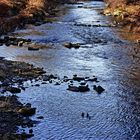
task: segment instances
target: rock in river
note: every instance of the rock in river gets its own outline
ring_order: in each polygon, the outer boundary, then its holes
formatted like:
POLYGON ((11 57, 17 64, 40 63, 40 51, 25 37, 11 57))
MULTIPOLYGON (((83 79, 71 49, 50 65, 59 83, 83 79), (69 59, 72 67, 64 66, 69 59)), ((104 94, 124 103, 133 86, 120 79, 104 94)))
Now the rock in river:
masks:
POLYGON ((35 114, 36 112, 36 108, 24 107, 20 109, 19 108, 18 113, 19 113, 24 116, 31 116, 35 114))
POLYGON ((86 92, 90 90, 88 86, 89 85, 80 85, 79 87, 79 91, 82 92, 86 92))
POLYGON ((38 51, 40 49, 38 48, 32 47, 28 47, 28 50, 31 51, 38 51))
POLYGON ((44 119, 44 117, 42 116, 38 116, 37 119, 44 119))
POLYGON ((103 87, 94 85, 93 88, 96 92, 97 90, 97 93, 101 94, 104 90, 105 92, 105 89, 103 87))
POLYGON ((7 87, 6 90, 12 93, 20 93, 21 91, 22 90, 16 87, 7 87))
POLYGON ((79 87, 71 85, 70 84, 67 90, 75 92, 79 92, 79 87))
POLYGON ((67 90, 75 92, 86 92, 90 90, 88 86, 89 85, 83 85, 77 86, 69 85, 69 86, 67 90))
POLYGON ((84 77, 80 77, 76 75, 73 75, 73 80, 78 81, 80 82, 81 81, 86 79, 84 77))
POLYGON ((81 46, 77 43, 65 43, 64 46, 65 47, 70 49, 73 48, 77 49, 81 46))

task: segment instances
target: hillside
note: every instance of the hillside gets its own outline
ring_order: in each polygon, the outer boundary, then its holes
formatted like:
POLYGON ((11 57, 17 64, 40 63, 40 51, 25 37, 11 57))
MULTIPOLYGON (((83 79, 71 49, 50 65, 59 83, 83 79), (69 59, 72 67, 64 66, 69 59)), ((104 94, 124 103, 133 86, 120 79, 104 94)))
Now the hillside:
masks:
POLYGON ((129 31, 138 32, 140 32, 140 0, 105 0, 106 4, 107 2, 107 7, 104 12, 107 15, 113 15, 115 18, 116 16, 117 22, 123 23, 122 24, 126 26, 129 31))

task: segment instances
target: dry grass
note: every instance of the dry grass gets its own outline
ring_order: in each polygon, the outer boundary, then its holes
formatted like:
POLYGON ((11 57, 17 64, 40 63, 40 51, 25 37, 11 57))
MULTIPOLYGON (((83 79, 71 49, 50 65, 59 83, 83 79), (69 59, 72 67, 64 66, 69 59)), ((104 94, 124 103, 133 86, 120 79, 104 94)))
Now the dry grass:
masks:
POLYGON ((40 8, 38 9, 43 9, 46 3, 46 1, 44 0, 29 0, 27 4, 28 6, 32 7, 36 7, 37 9, 40 8))

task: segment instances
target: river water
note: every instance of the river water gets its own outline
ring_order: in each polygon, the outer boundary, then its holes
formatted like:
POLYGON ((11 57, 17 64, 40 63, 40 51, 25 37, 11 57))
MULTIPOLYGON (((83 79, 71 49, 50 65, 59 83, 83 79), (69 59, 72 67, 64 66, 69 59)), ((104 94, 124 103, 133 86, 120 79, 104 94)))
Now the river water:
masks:
POLYGON ((35 135, 31 140, 106 140, 140 140, 140 81, 139 48, 131 42, 125 40, 119 37, 118 28, 107 26, 112 24, 110 18, 102 15, 101 12, 105 6, 103 2, 84 2, 77 5, 65 5, 60 14, 53 23, 47 23, 40 26, 28 26, 28 28, 24 30, 19 30, 13 33, 21 37, 29 38, 36 42, 46 45, 44 49, 37 51, 29 51, 24 47, 20 48, 16 47, 8 47, 2 46, 0 49, 0 55, 4 56, 8 59, 23 61, 32 63, 36 66, 42 67, 49 73, 56 74, 61 77, 66 76, 71 76, 75 74, 82 76, 91 76, 95 75, 99 80, 98 84, 105 88, 105 92, 99 95, 93 90, 86 93, 81 93, 71 92, 67 90, 67 85, 64 83, 58 86, 52 84, 42 85, 39 87, 32 87, 28 88, 19 95, 20 99, 24 102, 30 102, 33 106, 37 108, 37 114, 32 118, 35 119, 40 115, 44 117, 33 129, 35 135), (67 49, 62 45, 66 42, 82 43, 81 47, 78 49, 67 49), (82 112, 90 114, 90 119, 80 117, 82 112), (76 24, 80 25, 82 26, 76 26, 76 24), (100 26, 94 26, 96 25, 102 25, 100 26))

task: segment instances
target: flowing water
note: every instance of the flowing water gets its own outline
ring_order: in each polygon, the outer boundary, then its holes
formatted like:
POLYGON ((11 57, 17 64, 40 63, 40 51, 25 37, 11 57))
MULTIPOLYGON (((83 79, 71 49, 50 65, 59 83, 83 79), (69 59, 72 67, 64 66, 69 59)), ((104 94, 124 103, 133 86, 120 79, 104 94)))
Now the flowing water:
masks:
POLYGON ((111 22, 110 18, 102 15, 101 12, 105 5, 103 2, 96 2, 84 2, 77 5, 65 5, 60 14, 53 23, 47 23, 40 26, 28 26, 28 28, 24 30, 19 30, 14 33, 18 36, 31 39, 36 42, 46 45, 46 47, 38 51, 29 51, 24 47, 8 47, 2 46, 0 49, 0 55, 9 59, 23 61, 31 63, 37 66, 42 67, 49 73, 56 74, 61 77, 66 76, 71 76, 75 74, 83 76, 91 76, 95 75, 99 79, 99 84, 105 88, 105 92, 99 95, 93 90, 86 93, 77 93, 66 90, 68 86, 64 83, 58 86, 52 84, 42 85, 39 87, 32 87, 28 88, 23 93, 19 94, 20 98, 23 102, 30 102, 33 106, 37 108, 37 114, 33 118, 34 120, 38 116, 44 116, 44 119, 39 122, 33 129, 35 135, 32 140, 102 140, 106 139, 109 140, 140 140, 140 79, 139 50, 138 46, 119 37, 117 28, 108 26, 111 22), (78 49, 68 49, 62 45, 66 42, 82 43, 81 47, 78 49), (90 114, 90 119, 80 117, 82 112, 90 114))

